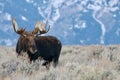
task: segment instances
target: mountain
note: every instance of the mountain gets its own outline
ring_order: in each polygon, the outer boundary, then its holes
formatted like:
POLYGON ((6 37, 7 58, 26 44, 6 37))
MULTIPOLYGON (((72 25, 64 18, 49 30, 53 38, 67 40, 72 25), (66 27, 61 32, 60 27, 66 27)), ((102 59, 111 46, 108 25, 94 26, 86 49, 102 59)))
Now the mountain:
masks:
POLYGON ((19 36, 14 31, 11 22, 12 17, 15 17, 18 23, 19 27, 23 27, 27 29, 28 30, 33 30, 34 28, 35 23, 39 20, 43 22, 46 22, 47 19, 50 25, 51 25, 51 29, 50 30, 46 35, 52 35, 58 37, 62 42, 62 44, 73 45, 77 45, 82 44, 80 45, 99 44, 106 44, 104 45, 113 44, 119 44, 120 42, 120 18, 119 20, 120 14, 120 1, 118 0, 38 0, 0 0, 0 45, 4 45, 11 46, 15 45, 19 36))

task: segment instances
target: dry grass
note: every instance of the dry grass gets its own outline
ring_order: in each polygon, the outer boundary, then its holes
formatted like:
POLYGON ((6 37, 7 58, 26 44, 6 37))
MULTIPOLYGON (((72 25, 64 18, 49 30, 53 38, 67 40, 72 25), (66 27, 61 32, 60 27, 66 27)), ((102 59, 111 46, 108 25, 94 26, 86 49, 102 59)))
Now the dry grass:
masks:
POLYGON ((56 68, 50 67, 50 70, 46 70, 46 68, 40 65, 44 62, 37 60, 35 63, 29 64, 25 57, 21 57, 17 58, 16 55, 14 47, 0 47, 0 80, 120 80, 120 75, 119 77, 120 71, 120 45, 105 46, 97 45, 93 45, 89 46, 64 46, 62 49, 61 55, 60 57, 58 66, 56 68))

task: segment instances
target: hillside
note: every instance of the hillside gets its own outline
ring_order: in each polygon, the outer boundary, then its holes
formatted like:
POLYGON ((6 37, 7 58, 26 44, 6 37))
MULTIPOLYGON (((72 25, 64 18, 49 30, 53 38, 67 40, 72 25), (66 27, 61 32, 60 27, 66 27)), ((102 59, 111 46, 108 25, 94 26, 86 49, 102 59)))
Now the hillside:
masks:
POLYGON ((27 58, 21 57, 17 58, 15 52, 15 47, 0 47, 0 80, 120 80, 120 75, 119 77, 120 71, 120 45, 103 46, 101 45, 92 45, 88 46, 63 46, 58 66, 56 68, 50 67, 50 70, 46 70, 46 68, 42 66, 41 67, 42 61, 37 60, 35 63, 29 64, 26 59, 27 58))
POLYGON ((44 24, 48 19, 48 24, 51 26, 50 31, 45 35, 52 35, 58 37, 59 40, 65 45, 67 45, 72 44, 70 45, 85 44, 89 45, 92 44, 103 44, 107 45, 112 44, 120 44, 120 0, 21 0, 0 0, 0 34, 3 34, 1 35, 0 36, 0 45, 5 46, 12 46, 16 44, 19 35, 17 35, 14 31, 11 20, 12 20, 12 17, 16 18, 19 28, 23 27, 24 28, 31 31, 33 30, 35 25, 38 20, 42 21, 44 24))

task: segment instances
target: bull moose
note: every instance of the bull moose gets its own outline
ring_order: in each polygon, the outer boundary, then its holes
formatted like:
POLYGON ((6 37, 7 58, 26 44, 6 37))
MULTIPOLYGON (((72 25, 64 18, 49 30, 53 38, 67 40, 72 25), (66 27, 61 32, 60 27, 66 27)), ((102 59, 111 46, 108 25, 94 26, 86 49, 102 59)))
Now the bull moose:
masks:
POLYGON ((30 61, 31 63, 31 61, 35 61, 39 57, 43 58, 46 61, 42 64, 46 66, 52 62, 53 62, 53 65, 55 68, 58 63, 59 58, 62 46, 61 42, 56 37, 52 36, 41 36, 39 35, 47 33, 50 29, 50 25, 46 31, 46 27, 48 23, 48 22, 47 20, 45 24, 40 21, 38 21, 35 25, 35 29, 32 31, 27 31, 23 28, 18 29, 18 25, 16 19, 14 18, 12 18, 12 22, 13 26, 15 32, 20 35, 20 36, 17 43, 16 47, 16 51, 18 56, 23 54, 22 53, 22 52, 26 52, 30 61))

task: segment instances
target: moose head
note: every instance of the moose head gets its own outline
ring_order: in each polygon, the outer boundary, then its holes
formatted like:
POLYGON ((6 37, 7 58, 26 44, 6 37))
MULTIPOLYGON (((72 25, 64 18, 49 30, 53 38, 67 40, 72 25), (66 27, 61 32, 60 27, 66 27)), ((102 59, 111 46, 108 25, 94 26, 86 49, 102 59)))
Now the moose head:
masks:
POLYGON ((45 24, 40 21, 37 21, 36 25, 35 23, 35 29, 34 27, 33 31, 27 31, 23 28, 18 29, 18 25, 16 19, 14 18, 12 18, 12 22, 13 26, 15 32, 21 36, 19 37, 16 49, 16 51, 18 54, 19 56, 21 53, 21 51, 25 52, 29 52, 33 54, 36 52, 37 52, 36 43, 35 42, 35 38, 42 34, 43 34, 47 33, 50 29, 50 24, 47 31, 46 29, 48 22, 47 20, 45 24))

